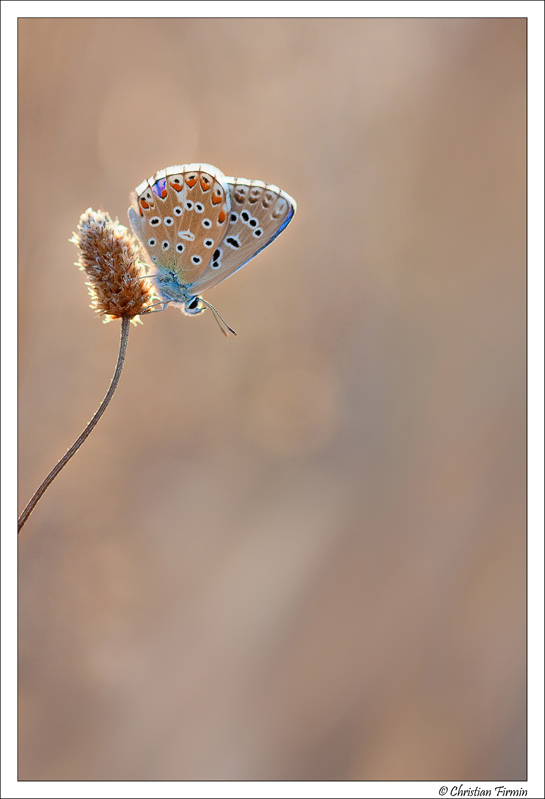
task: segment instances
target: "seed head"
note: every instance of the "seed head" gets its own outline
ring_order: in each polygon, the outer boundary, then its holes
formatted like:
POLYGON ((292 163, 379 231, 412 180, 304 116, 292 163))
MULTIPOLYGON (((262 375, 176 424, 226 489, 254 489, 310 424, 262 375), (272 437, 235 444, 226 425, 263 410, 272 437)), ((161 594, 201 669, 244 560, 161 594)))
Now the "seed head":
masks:
POLYGON ((87 274, 89 280, 86 284, 92 298, 91 307, 99 314, 104 316, 106 322, 118 318, 128 317, 135 323, 139 320, 138 316, 148 308, 154 300, 152 284, 145 277, 145 271, 138 258, 144 260, 139 242, 117 219, 113 221, 107 212, 100 210, 94 211, 90 208, 81 215, 77 229, 70 240, 79 247, 79 257, 76 265, 87 274))

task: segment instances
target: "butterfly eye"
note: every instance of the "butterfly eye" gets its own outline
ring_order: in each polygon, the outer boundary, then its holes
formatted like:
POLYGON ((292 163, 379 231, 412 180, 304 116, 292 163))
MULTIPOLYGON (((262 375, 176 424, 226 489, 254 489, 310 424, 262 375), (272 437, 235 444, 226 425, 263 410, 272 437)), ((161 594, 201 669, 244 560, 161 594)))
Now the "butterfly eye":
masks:
POLYGON ((164 222, 165 225, 167 226, 171 226, 173 225, 173 221, 172 217, 165 217, 164 222))
POLYGON ((181 207, 177 206, 173 209, 174 214, 177 216, 181 216, 183 212, 181 207))
POLYGON ((194 297, 185 303, 182 309, 183 313, 190 315, 196 315, 201 313, 205 310, 205 306, 199 297, 194 297))

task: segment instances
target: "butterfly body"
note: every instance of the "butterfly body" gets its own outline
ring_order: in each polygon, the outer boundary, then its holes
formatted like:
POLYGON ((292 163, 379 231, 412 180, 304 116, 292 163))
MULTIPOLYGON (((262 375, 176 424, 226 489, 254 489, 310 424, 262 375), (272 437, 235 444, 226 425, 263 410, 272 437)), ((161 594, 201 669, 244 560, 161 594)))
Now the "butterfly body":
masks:
POLYGON ((227 177, 221 171, 209 164, 186 164, 161 170, 138 186, 132 196, 132 205, 128 212, 132 228, 144 247, 157 295, 166 304, 181 305, 185 312, 191 314, 200 313, 205 307, 198 295, 223 281, 257 255, 287 226, 296 209, 295 201, 278 187, 261 181, 227 177))

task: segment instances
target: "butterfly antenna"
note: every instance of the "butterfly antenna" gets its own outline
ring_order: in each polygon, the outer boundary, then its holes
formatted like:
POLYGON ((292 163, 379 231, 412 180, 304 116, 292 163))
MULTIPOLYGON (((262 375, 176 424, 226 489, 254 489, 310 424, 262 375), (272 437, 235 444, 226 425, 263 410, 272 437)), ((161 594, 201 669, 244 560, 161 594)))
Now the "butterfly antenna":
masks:
POLYGON ((200 301, 204 303, 208 307, 211 309, 218 325, 225 336, 229 336, 227 330, 236 336, 237 334, 235 330, 229 326, 221 316, 215 307, 210 303, 206 300, 200 297, 200 301))

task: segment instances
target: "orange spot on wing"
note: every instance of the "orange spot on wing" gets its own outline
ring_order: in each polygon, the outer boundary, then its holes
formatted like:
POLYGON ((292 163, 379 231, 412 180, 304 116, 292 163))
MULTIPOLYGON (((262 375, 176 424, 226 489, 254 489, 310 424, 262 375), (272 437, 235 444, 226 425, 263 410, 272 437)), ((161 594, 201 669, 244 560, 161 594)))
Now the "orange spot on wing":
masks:
POLYGON ((167 194, 167 193, 166 189, 163 189, 161 193, 161 197, 162 199, 166 198, 167 194))
POLYGON ((212 198, 212 204, 215 205, 216 205, 222 201, 222 198, 223 197, 214 195, 212 198))
POLYGON ((211 183, 209 179, 204 176, 201 175, 200 180, 201 185, 203 192, 205 192, 209 190, 211 185, 211 183))
POLYGON ((223 210, 221 210, 218 217, 218 221, 219 223, 223 223, 225 221, 226 215, 225 211, 223 210))
POLYGON ((149 208, 149 204, 143 199, 141 199, 140 203, 143 208, 147 209, 149 208))
POLYGON ((191 188, 193 188, 197 182, 197 178, 195 177, 196 178, 186 179, 186 184, 191 188))
POLYGON ((182 186, 180 183, 176 182, 171 182, 170 185, 177 191, 181 191, 183 187, 182 186))

